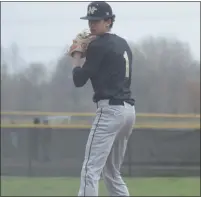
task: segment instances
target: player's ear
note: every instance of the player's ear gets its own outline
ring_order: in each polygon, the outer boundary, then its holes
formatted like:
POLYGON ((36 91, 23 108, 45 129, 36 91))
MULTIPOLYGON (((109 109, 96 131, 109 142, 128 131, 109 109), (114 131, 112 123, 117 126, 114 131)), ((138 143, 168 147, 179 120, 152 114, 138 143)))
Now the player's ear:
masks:
POLYGON ((110 27, 111 23, 112 23, 111 19, 107 19, 106 21, 105 19, 106 26, 107 28, 110 27))
POLYGON ((110 26, 112 22, 111 18, 109 19, 108 20, 108 25, 110 26))

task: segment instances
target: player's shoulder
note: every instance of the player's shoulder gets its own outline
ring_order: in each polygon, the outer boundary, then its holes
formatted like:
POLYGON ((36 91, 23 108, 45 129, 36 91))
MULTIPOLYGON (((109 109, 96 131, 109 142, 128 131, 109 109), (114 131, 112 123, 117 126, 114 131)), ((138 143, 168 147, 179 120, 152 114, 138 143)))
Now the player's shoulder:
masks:
POLYGON ((104 43, 107 43, 105 41, 105 37, 101 36, 96 36, 96 38, 90 42, 89 46, 88 47, 92 49, 93 48, 103 48, 108 46, 104 43))
POLYGON ((93 48, 101 48, 102 50, 106 49, 109 50, 109 48, 113 48, 108 46, 112 46, 116 45, 120 46, 124 48, 127 48, 128 47, 128 43, 127 43, 126 39, 116 34, 112 33, 107 33, 100 36, 97 36, 89 45, 88 47, 92 49, 93 48))
POLYGON ((116 38, 117 39, 122 41, 127 42, 125 38, 119 35, 115 34, 113 34, 116 38))
POLYGON ((119 50, 124 50, 122 51, 126 50, 130 50, 130 49, 127 39, 119 35, 115 34, 111 34, 111 39, 114 44, 115 42, 115 46, 117 46, 121 49, 119 50))
POLYGON ((115 33, 108 33, 108 37, 112 40, 114 41, 127 43, 126 39, 123 37, 115 33))

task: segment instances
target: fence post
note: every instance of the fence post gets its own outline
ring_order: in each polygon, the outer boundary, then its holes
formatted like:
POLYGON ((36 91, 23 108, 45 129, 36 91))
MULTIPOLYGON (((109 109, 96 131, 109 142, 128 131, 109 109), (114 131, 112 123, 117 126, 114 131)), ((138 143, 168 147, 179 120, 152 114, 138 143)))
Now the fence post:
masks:
MULTIPOLYGON (((33 159, 34 155, 34 151, 36 152, 35 157, 37 157, 38 151, 38 137, 37 133, 36 133, 38 128, 28 128, 28 176, 33 176, 33 169, 32 164, 34 157, 33 159), (36 134, 37 136, 35 136, 36 134)), ((35 119, 34 117, 33 124, 40 124, 40 119, 36 117, 35 119)))

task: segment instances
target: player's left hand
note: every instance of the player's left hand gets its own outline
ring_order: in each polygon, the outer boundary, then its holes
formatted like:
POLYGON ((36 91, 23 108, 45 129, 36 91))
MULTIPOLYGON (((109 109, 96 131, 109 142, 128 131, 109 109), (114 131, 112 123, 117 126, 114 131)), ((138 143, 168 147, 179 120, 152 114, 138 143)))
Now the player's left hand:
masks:
POLYGON ((83 31, 77 35, 75 39, 73 41, 72 45, 71 45, 69 50, 68 53, 69 56, 73 57, 75 52, 77 52, 81 53, 81 58, 84 58, 86 55, 86 51, 88 46, 91 41, 95 39, 95 36, 91 35, 89 31, 85 30, 83 31))

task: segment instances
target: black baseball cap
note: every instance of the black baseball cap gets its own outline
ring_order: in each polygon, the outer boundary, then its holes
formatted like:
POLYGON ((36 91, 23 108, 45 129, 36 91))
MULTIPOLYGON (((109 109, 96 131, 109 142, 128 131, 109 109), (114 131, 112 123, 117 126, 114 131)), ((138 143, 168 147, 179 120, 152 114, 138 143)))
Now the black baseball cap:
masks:
POLYGON ((79 18, 81 19, 86 20, 99 20, 115 17, 115 15, 113 14, 111 6, 107 3, 103 1, 97 1, 90 3, 88 6, 87 11, 87 15, 83 17, 79 18))

